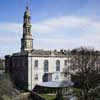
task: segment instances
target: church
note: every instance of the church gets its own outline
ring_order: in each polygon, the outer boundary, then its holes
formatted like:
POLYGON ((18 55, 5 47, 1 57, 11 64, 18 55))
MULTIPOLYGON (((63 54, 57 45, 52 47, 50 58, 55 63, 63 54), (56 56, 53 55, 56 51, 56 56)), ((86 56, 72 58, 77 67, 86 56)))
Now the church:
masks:
POLYGON ((10 74, 11 78, 16 85, 17 86, 20 88, 25 89, 32 90, 36 85, 37 84, 41 82, 50 82, 54 81, 54 82, 58 81, 62 81, 66 79, 66 75, 64 73, 65 68, 67 68, 70 63, 69 62, 68 52, 65 50, 58 51, 56 50, 52 51, 48 50, 44 50, 40 49, 38 50, 34 48, 33 47, 33 40, 31 30, 32 25, 31 24, 31 19, 30 10, 28 6, 27 5, 25 12, 24 11, 23 24, 23 35, 21 41, 21 48, 20 52, 12 54, 11 56, 9 55, 5 56, 6 68, 6 72, 7 70, 10 74))

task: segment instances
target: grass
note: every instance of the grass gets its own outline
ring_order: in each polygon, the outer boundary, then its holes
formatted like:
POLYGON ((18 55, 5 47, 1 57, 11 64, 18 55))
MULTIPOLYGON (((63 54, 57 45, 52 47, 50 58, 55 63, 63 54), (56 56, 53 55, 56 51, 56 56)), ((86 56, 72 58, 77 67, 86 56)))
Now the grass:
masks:
POLYGON ((55 100, 56 99, 56 95, 52 95, 44 94, 39 94, 47 100, 55 100))

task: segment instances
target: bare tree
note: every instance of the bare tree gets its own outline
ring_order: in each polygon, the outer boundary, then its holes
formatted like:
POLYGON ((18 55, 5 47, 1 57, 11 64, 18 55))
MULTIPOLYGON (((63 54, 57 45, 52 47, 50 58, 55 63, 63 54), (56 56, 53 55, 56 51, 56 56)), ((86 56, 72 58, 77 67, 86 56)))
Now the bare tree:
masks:
POLYGON ((93 89, 100 84, 100 74, 98 70, 98 66, 100 69, 100 59, 99 55, 100 53, 96 51, 92 50, 94 49, 83 48, 79 48, 79 49, 72 50, 71 53, 71 57, 70 68, 71 80, 75 83, 77 88, 80 89, 81 94, 80 92, 80 94, 83 98, 83 100, 89 100, 89 94, 91 90, 92 89, 93 89))

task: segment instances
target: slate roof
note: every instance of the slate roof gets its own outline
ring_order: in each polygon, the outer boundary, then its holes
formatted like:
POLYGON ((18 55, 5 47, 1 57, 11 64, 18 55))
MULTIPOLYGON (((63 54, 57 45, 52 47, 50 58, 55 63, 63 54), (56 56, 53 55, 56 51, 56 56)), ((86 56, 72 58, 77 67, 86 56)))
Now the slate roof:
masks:
POLYGON ((39 86, 46 87, 59 88, 67 87, 75 85, 74 84, 74 83, 70 81, 53 81, 51 82, 41 82, 36 84, 39 86))

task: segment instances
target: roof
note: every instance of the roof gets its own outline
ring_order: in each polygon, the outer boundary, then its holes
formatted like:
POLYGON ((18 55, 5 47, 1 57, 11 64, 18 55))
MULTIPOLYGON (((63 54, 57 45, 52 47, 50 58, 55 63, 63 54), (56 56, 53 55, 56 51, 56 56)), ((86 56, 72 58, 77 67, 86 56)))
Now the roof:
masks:
POLYGON ((67 57, 68 55, 68 51, 66 50, 61 50, 59 51, 55 50, 53 51, 49 50, 37 49, 39 50, 34 49, 33 50, 22 52, 14 53, 13 56, 27 56, 40 57, 53 57, 51 56, 56 57, 67 57))
POLYGON ((43 82, 36 84, 39 86, 52 88, 60 88, 72 86, 74 85, 74 83, 70 81, 54 81, 50 82, 43 82))
POLYGON ((22 52, 15 53, 11 56, 27 56, 40 57, 53 57, 51 56, 56 57, 67 57, 68 55, 68 51, 66 50, 61 50, 59 51, 55 50, 53 51, 49 50, 37 49, 39 50, 34 49, 33 50, 22 52))
POLYGON ((68 55, 67 51, 62 50, 58 51, 54 50, 55 51, 45 50, 41 50, 43 49, 38 50, 34 49, 29 53, 33 56, 67 56, 68 55))

